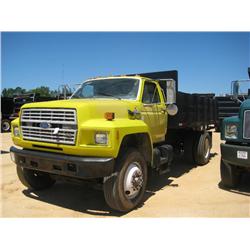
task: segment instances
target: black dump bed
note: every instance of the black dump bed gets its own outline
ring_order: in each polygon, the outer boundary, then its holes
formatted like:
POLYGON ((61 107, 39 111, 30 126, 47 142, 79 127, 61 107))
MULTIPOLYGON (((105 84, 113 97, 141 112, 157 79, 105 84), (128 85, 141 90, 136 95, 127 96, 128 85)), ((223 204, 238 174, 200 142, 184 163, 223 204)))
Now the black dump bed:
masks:
POLYGON ((5 97, 1 97, 1 110, 2 116, 10 116, 8 115, 12 114, 14 106, 13 98, 5 97))
POLYGON ((177 92, 177 99, 176 104, 178 108, 178 113, 174 116, 169 116, 168 129, 187 129, 191 128, 194 130, 202 130, 212 128, 216 123, 216 102, 214 98, 215 94, 192 94, 181 92, 177 92))
MULTIPOLYGON (((168 129, 185 129, 202 130, 210 128, 215 126, 217 118, 217 110, 215 96, 214 94, 191 94, 178 91, 178 71, 174 70, 170 71, 166 71, 146 73, 142 73, 136 74, 156 80, 165 79, 174 79, 176 83, 176 90, 177 88, 176 97, 176 104, 178 108, 178 113, 174 116, 169 116, 168 125, 168 129)), ((166 96, 166 82, 162 81, 159 81, 161 86, 164 91, 166 96)))

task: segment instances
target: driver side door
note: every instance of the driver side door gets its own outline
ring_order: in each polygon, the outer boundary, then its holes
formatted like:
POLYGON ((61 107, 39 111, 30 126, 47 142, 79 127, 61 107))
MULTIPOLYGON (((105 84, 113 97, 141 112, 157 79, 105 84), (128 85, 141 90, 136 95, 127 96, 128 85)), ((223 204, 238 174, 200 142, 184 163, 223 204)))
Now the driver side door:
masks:
POLYGON ((165 140, 165 136, 167 127, 167 115, 166 108, 160 87, 155 83, 152 81, 145 80, 143 88, 142 103, 142 118, 149 128, 153 142, 154 143, 161 142, 165 140))

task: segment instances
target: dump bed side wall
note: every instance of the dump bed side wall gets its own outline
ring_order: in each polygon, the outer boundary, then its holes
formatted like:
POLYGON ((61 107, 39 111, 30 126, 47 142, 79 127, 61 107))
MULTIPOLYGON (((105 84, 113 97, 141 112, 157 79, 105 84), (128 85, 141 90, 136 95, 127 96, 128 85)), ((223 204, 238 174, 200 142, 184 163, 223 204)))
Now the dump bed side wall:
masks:
POLYGON ((1 97, 1 109, 2 115, 11 115, 13 111, 14 105, 13 98, 5 97, 1 97))
POLYGON ((214 98, 214 94, 192 94, 180 92, 177 92, 177 101, 176 103, 178 107, 178 112, 175 116, 169 117, 168 128, 171 129, 184 129, 203 130, 208 128, 216 123, 216 102, 214 98))

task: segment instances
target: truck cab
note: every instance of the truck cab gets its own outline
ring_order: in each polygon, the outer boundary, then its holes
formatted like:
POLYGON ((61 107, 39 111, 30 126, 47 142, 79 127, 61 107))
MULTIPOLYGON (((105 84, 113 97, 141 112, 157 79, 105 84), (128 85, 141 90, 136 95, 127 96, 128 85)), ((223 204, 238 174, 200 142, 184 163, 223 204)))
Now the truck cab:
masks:
MULTIPOLYGON (((235 101, 241 102, 239 113, 237 116, 229 117, 224 119, 221 133, 221 139, 226 142, 221 144, 221 160, 220 167, 221 179, 221 183, 226 187, 230 188, 234 188, 238 186, 240 182, 241 175, 245 172, 250 170, 250 80, 238 80, 232 82, 232 86, 233 94, 235 101), (243 101, 238 99, 239 94, 247 95, 248 97, 243 101)), ((250 67, 248 70, 250 78, 250 67)))

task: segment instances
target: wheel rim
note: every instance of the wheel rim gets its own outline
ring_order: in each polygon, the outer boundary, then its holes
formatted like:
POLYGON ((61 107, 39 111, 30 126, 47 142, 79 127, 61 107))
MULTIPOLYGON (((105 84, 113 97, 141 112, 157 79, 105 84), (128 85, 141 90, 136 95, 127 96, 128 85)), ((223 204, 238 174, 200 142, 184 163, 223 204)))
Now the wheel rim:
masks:
POLYGON ((205 152, 205 158, 207 159, 209 157, 210 153, 210 143, 208 138, 206 138, 204 148, 205 146, 205 150, 206 154, 205 152))
POLYGON ((135 162, 131 163, 130 163, 126 171, 124 179, 124 191, 125 195, 128 199, 132 199, 136 197, 139 193, 143 185, 143 175, 141 167, 139 163, 135 162))
POLYGON ((9 122, 5 121, 2 123, 2 127, 3 131, 8 131, 10 129, 10 125, 9 122))

